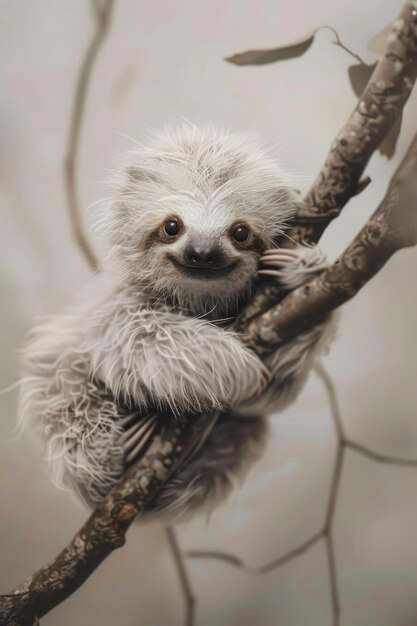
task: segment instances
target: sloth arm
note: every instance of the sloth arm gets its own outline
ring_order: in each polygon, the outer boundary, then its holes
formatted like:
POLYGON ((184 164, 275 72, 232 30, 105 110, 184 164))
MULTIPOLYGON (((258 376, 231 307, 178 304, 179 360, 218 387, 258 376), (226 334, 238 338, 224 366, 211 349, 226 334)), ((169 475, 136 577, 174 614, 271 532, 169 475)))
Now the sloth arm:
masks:
POLYGON ((198 412, 208 409, 221 409, 238 401, 256 396, 263 390, 270 378, 268 370, 258 357, 244 345, 235 333, 222 329, 209 322, 163 308, 150 308, 142 296, 135 289, 127 290, 118 293, 118 298, 110 298, 100 306, 90 318, 86 336, 87 348, 90 352, 92 371, 120 401, 139 406, 151 405, 162 409, 167 408, 177 414, 186 411, 198 412))
MULTIPOLYGON (((238 336, 201 319, 191 318, 164 308, 150 308, 144 294, 132 287, 124 286, 96 294, 91 291, 81 308, 67 315, 51 318, 33 331, 25 347, 22 362, 25 377, 22 383, 20 410, 20 425, 37 431, 42 439, 52 475, 57 484, 70 484, 86 503, 93 504, 102 498, 122 475, 126 466, 141 457, 151 439, 163 424, 165 415, 203 412, 210 417, 215 411, 261 392, 270 378, 269 372, 256 355, 243 345, 238 336)), ((207 433, 212 425, 209 419, 207 433)), ((203 433, 200 445, 207 435, 203 433)))

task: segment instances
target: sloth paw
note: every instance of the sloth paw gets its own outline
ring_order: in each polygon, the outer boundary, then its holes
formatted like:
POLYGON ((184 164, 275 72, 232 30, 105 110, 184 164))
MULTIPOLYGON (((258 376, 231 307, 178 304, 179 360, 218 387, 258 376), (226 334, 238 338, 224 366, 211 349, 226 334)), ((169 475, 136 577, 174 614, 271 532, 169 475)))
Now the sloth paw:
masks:
POLYGON ((314 278, 314 276, 322 272, 327 266, 326 258, 319 248, 315 247, 299 246, 294 249, 281 249, 275 248, 266 250, 260 259, 260 268, 257 273, 260 275, 271 276, 278 279, 284 289, 288 290, 292 290, 314 278))

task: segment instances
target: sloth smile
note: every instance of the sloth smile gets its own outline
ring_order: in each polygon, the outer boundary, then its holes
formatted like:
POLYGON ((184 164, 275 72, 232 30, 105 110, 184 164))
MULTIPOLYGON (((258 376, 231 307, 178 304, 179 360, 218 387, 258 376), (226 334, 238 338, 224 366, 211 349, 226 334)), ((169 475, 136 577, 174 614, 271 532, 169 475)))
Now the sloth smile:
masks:
POLYGON ((224 267, 214 268, 197 266, 185 265, 179 262, 175 257, 170 255, 169 258, 175 267, 181 271, 185 275, 190 278, 198 280, 214 280, 222 278, 230 274, 237 265, 239 261, 236 261, 224 267))

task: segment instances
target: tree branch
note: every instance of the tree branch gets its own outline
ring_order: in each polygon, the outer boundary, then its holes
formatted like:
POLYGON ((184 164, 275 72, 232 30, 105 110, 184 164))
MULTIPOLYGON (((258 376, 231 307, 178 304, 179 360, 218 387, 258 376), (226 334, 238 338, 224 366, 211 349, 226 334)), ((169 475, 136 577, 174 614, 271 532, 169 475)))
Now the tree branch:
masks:
POLYGON ((195 559, 201 559, 222 561, 239 569, 251 574, 262 575, 270 572, 284 565, 307 552, 322 539, 325 531, 321 530, 312 535, 306 540, 295 548, 290 550, 279 557, 259 567, 250 566, 237 556, 227 553, 219 551, 191 550, 185 553, 187 557, 195 559))
POLYGON ((368 447, 346 438, 343 442, 345 447, 369 459, 382 464, 393 465, 401 467, 406 467, 417 468, 417 459, 410 459, 383 454, 370 449, 368 447))
POLYGON ((42 568, 23 582, 14 593, 0 597, 0 624, 11 626, 30 626, 64 600, 77 589, 112 551, 124 545, 126 532, 137 515, 143 512, 152 499, 187 456, 194 441, 200 439, 201 434, 213 420, 213 415, 204 415, 198 420, 184 419, 173 426, 169 419, 154 438, 146 455, 138 464, 132 466, 104 500, 96 508, 90 517, 68 545, 52 563, 42 568))
MULTIPOLYGON (((291 247, 298 243, 316 244, 329 223, 338 216, 348 201, 362 191, 370 183, 369 178, 361 179, 362 175, 370 158, 401 114, 415 83, 417 72, 417 10, 410 0, 404 6, 397 19, 393 24, 391 33, 387 40, 385 53, 378 63, 354 110, 332 143, 324 164, 320 172, 299 208, 291 228, 278 243, 283 247, 291 247)), ((259 285, 252 300, 241 317, 242 325, 246 324, 252 317, 274 305, 280 297, 279 290, 271 281, 259 285)))
POLYGON ((190 580, 185 567, 184 558, 181 552, 174 529, 170 526, 165 528, 165 529, 170 548, 178 574, 185 603, 186 612, 185 615, 185 626, 194 626, 194 619, 196 599, 191 586, 190 580))
POLYGON ((392 27, 384 55, 379 61, 353 112, 334 140, 324 164, 298 212, 296 220, 290 235, 298 241, 317 243, 329 222, 337 216, 351 197, 355 195, 360 178, 370 158, 397 119, 410 95, 417 75, 417 10, 413 2, 406 2, 400 14, 392 27))
POLYGON ((415 205, 417 196, 417 133, 401 164, 393 176, 386 195, 377 209, 359 233, 336 262, 313 280, 291 292, 277 305, 255 317, 241 329, 244 342, 260 354, 266 354, 322 319, 333 310, 354 296, 381 268, 396 251, 417 244, 417 213, 415 205))
MULTIPOLYGON (((31 625, 77 589, 112 550, 124 544, 126 532, 136 515, 142 513, 164 483, 188 456, 200 431, 213 421, 213 416, 189 417, 175 423, 167 419, 143 460, 129 469, 120 482, 100 504, 71 542, 52 563, 31 576, 11 595, 2 597, 0 603, 0 622, 12 625, 31 625)), ((307 327, 313 325, 330 311, 352 297, 381 267, 396 250, 417 243, 417 221, 410 208, 416 200, 417 139, 412 145, 394 176, 386 197, 365 227, 336 263, 308 285, 294 291, 277 304, 278 294, 272 282, 268 281, 258 291, 254 300, 238 321, 244 340, 261 355, 273 349, 307 327), (272 310, 264 310, 273 304, 272 310)), ((407 2, 395 27, 393 37, 389 40, 386 54, 380 62, 357 108, 332 146, 327 160, 297 217, 297 228, 291 232, 295 240, 316 241, 328 223, 356 191, 358 182, 369 158, 387 132, 406 102, 417 73, 417 13, 412 2, 407 2), (356 130, 361 132, 348 138, 343 135, 356 130), (403 65, 398 71, 397 62, 403 65)))

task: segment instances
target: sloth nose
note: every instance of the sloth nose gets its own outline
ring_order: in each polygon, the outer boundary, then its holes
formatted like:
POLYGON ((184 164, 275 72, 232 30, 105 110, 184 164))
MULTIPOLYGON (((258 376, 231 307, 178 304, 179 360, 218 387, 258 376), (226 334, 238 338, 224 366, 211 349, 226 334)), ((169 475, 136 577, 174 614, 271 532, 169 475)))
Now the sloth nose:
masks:
POLYGON ((217 249, 207 246, 193 246, 185 250, 184 255, 184 262, 189 267, 212 269, 220 269, 226 267, 226 260, 222 252, 217 249))

